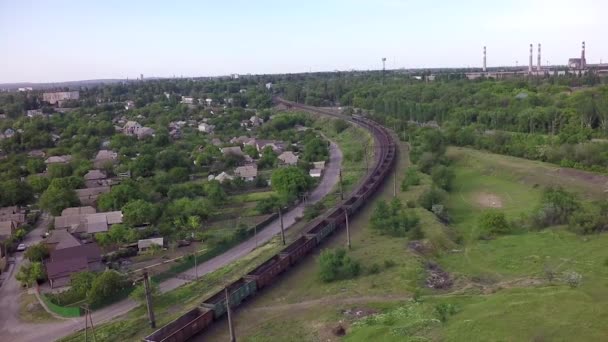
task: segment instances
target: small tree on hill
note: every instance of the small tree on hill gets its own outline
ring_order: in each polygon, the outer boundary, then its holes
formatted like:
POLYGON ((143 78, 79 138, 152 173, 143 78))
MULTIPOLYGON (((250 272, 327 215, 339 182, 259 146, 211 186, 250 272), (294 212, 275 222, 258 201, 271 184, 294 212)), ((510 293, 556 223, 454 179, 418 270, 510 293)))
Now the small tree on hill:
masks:
POLYGON ((478 226, 482 233, 487 236, 501 235, 510 233, 511 228, 505 217, 504 213, 494 210, 488 210, 483 212, 478 221, 478 226))

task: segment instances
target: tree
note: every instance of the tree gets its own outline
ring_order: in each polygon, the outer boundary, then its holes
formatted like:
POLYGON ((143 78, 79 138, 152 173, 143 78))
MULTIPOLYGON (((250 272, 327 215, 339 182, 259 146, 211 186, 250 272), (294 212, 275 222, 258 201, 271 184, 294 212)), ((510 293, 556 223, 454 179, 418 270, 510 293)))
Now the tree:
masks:
POLYGON ((305 171, 297 167, 285 167, 274 171, 271 178, 272 182, 272 187, 280 196, 290 200, 294 199, 302 193, 307 191, 312 184, 312 179, 305 171))
POLYGON ((27 182, 35 193, 40 194, 44 192, 47 189, 51 182, 49 178, 42 176, 41 176, 32 175, 27 178, 27 182))
POLYGON ((435 184, 439 187, 449 192, 452 188, 452 184, 455 176, 453 169, 449 167, 443 165, 439 165, 434 167, 431 174, 432 179, 435 184))
POLYGON ((55 216, 59 216, 62 210, 69 207, 73 207, 79 205, 79 200, 74 190, 70 188, 64 188, 56 186, 52 184, 41 194, 39 202, 40 207, 48 211, 55 216))
POLYGON ((46 165, 43 159, 39 158, 30 158, 32 159, 28 159, 26 164, 26 168, 29 174, 35 174, 43 172, 46 168, 46 165))
POLYGON ((266 146, 263 150, 260 158, 258 162, 258 167, 262 169, 266 168, 270 168, 275 166, 277 162, 277 155, 270 146, 266 146))
POLYGON ((140 190, 138 184, 133 181, 129 180, 123 182, 119 185, 112 187, 110 193, 102 194, 98 199, 98 208, 103 211, 117 210, 121 210, 124 205, 131 201, 139 199, 145 199, 144 194, 140 190))
POLYGON ((405 174, 405 178, 403 180, 401 185, 401 189, 402 191, 406 191, 408 190, 410 186, 414 186, 419 185, 421 180, 417 170, 413 167, 408 167, 405 174))
POLYGON ((223 203, 226 200, 227 196, 220 183, 215 180, 207 182, 204 186, 204 192, 209 199, 211 200, 214 205, 218 205, 223 203))
POLYGON ((24 285, 29 287, 44 279, 46 275, 44 271, 44 268, 41 262, 33 262, 24 264, 20 267, 19 272, 15 275, 16 279, 24 285))
MULTIPOLYGON (((129 297, 136 301, 140 303, 145 303, 146 301, 146 296, 145 287, 143 283, 137 286, 131 293, 129 297)), ((160 293, 160 289, 158 283, 151 280, 149 282, 150 288, 150 292, 152 297, 156 297, 161 294, 160 293)))
POLYGON ((85 271, 81 272, 74 273, 69 277, 71 278, 70 285, 70 291, 73 291, 77 297, 81 298, 85 298, 89 289, 90 289, 97 275, 90 271, 85 271))
POLYGON ((110 299, 118 294, 126 288, 129 283, 125 276, 113 270, 106 270, 95 278, 87 295, 87 300, 90 305, 98 305, 110 299))
POLYGON ((122 209, 123 213, 124 221, 127 225, 134 226, 138 226, 146 223, 150 223, 154 221, 155 217, 155 210, 154 206, 150 203, 143 200, 134 200, 126 204, 122 209))
POLYGON ((17 180, 8 180, 0 183, 0 206, 24 205, 30 202, 33 198, 33 190, 28 183, 17 180))
POLYGON ((334 129, 338 134, 342 132, 348 128, 349 126, 349 125, 346 121, 341 119, 336 119, 338 120, 333 120, 333 125, 334 129))
POLYGON ((543 193, 540 206, 537 210, 533 218, 534 224, 541 228, 549 226, 568 223, 572 215, 582 207, 575 194, 566 191, 560 187, 555 188, 547 188, 543 193))
POLYGON ((73 171, 71 165, 69 164, 53 164, 48 166, 48 172, 50 177, 53 178, 60 178, 67 177, 71 176, 73 171))
POLYGON ((420 206, 428 210, 432 210, 433 205, 442 204, 445 198, 445 193, 439 189, 434 187, 421 194, 418 200, 420 206))
POLYGON ((494 210, 485 210, 482 214, 478 220, 478 227, 483 234, 479 236, 491 236, 507 234, 511 232, 511 227, 507 221, 504 213, 494 210))
POLYGON ((25 251, 24 256, 26 258, 32 262, 41 262, 49 256, 50 252, 46 244, 42 243, 39 243, 32 246, 31 246, 25 251))

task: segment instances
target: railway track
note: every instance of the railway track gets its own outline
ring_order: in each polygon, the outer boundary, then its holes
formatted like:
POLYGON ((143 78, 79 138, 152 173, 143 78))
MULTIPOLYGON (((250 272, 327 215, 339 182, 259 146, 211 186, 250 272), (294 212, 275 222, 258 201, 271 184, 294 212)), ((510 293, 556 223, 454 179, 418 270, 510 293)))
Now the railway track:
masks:
POLYGON ((228 297, 226 301, 225 289, 214 294, 198 306, 143 339, 148 342, 178 342, 185 341, 202 331, 226 314, 227 309, 227 301, 232 308, 238 306, 258 292, 264 290, 269 285, 280 279, 282 273, 287 269, 294 266, 315 248, 323 244, 327 237, 336 231, 348 226, 349 217, 356 214, 367 200, 371 198, 389 175, 396 159, 396 145, 390 133, 381 125, 369 119, 359 116, 346 116, 326 109, 299 104, 276 97, 273 100, 290 108, 294 108, 309 112, 343 119, 354 123, 370 131, 375 139, 375 154, 374 163, 364 178, 350 194, 321 218, 310 223, 304 229, 303 235, 255 269, 243 277, 227 286, 228 297))

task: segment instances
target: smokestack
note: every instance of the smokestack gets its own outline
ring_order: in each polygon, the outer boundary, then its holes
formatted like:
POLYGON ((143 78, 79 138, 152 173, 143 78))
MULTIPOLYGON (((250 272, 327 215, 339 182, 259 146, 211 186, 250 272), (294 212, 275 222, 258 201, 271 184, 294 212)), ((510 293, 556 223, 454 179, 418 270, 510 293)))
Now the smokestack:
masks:
POLYGON ((533 44, 531 44, 529 45, 530 49, 529 60, 529 65, 528 72, 531 73, 532 73, 533 67, 533 44))
POLYGON ((537 64, 537 71, 540 72, 541 72, 541 45, 539 42, 538 47, 537 64))
POLYGON ((483 71, 485 74, 486 70, 486 48, 484 45, 483 50, 483 71))
POLYGON ((581 69, 585 69, 586 67, 585 50, 585 43, 583 40, 582 44, 581 61, 581 69))

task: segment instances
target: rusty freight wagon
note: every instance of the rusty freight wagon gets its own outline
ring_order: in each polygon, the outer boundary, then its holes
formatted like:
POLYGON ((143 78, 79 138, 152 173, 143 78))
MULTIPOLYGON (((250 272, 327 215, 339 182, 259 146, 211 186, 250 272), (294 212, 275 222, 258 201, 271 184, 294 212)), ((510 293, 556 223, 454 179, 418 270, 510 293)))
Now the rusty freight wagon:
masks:
POLYGON ((288 257, 290 265, 292 265, 296 263, 312 249, 316 246, 316 237, 303 236, 293 242, 281 251, 279 255, 288 257))
POLYGON ((250 279, 256 281, 257 285, 257 290, 259 290, 267 285, 271 284, 277 276, 279 274, 289 267, 290 263, 289 256, 280 254, 273 257, 255 269, 245 276, 245 279, 250 279))
POLYGON ((333 221, 327 219, 319 222, 312 228, 306 232, 306 235, 310 237, 316 237, 318 245, 324 238, 332 233, 335 229, 335 225, 333 221))
POLYGON ((191 310, 156 331, 143 339, 148 342, 183 342, 200 332, 213 322, 213 311, 207 308, 202 308, 198 307, 191 310))
MULTIPOLYGON (((228 286, 229 298, 231 307, 239 305, 244 300, 250 296, 254 295, 257 289, 256 281, 249 279, 241 278, 228 286)), ((225 291, 223 289, 205 301, 202 305, 203 307, 211 309, 214 311, 214 317, 217 318, 223 315, 227 311, 226 304, 225 291)))

